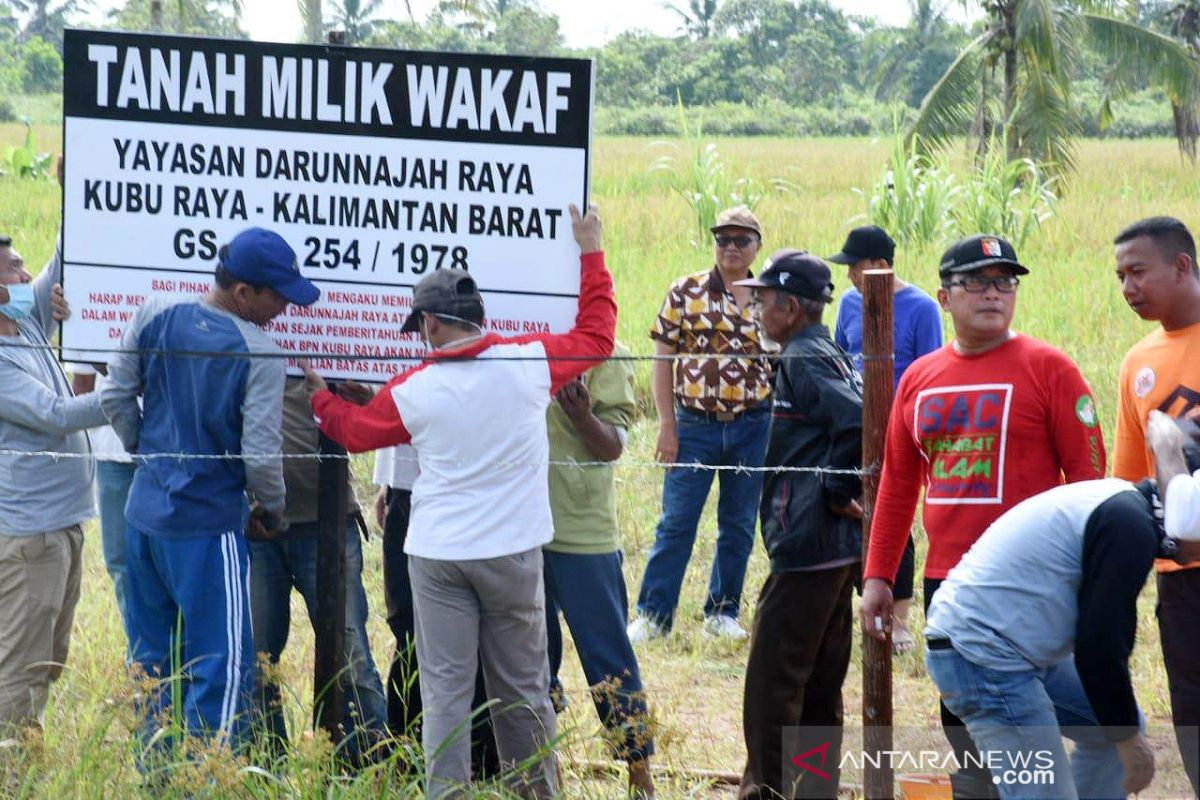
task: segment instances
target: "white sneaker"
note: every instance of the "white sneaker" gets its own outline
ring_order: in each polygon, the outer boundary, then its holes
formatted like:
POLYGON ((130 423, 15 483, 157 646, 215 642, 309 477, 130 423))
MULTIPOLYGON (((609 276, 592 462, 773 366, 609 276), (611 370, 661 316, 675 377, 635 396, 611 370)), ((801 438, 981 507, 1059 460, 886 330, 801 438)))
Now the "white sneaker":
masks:
POLYGON ((667 632, 663 626, 646 616, 639 616, 627 625, 627 635, 631 644, 637 645, 652 639, 663 637, 667 632))
POLYGON ((709 638, 721 638, 733 641, 739 641, 747 639, 749 635, 747 631, 739 625, 734 618, 719 614, 706 617, 703 627, 703 633, 709 638))

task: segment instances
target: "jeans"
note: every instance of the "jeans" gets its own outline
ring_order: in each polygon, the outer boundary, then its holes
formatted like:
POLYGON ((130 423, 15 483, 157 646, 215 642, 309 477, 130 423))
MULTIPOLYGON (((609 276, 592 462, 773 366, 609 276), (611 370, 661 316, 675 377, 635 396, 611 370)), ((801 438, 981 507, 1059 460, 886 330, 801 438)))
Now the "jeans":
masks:
POLYGON ((626 633, 627 599, 622 567, 623 557, 619 551, 601 554, 575 554, 543 550, 548 648, 552 689, 556 685, 562 659, 563 639, 558 617, 560 609, 568 624, 599 717, 608 732, 606 739, 612 746, 615 758, 632 762, 644 760, 655 752, 637 657, 626 633))
POLYGON ((1001 798, 1086 799, 1123 798, 1124 770, 1113 744, 1104 737, 1070 658, 1050 668, 1006 672, 979 666, 963 658, 953 648, 927 652, 927 668, 948 708, 966 723, 968 731, 983 755, 1002 765, 991 770, 1001 798), (1028 770, 1047 768, 1053 770, 1053 781, 1023 784, 1006 771, 1014 770, 1014 759, 1029 756, 1028 770), (1076 747, 1069 761, 1063 742, 1063 734, 1076 741, 1076 747), (1049 752, 1049 763, 1035 754, 1049 752))
MULTIPOLYGON (((686 569, 695 542, 699 521, 713 480, 714 470, 683 467, 668 469, 663 482, 662 513, 637 602, 639 613, 670 629, 686 569)), ((737 618, 746 569, 753 542, 763 480, 761 472, 743 473, 719 470, 718 535, 704 611, 706 617, 719 614, 737 618)), ((770 418, 769 408, 749 410, 730 422, 718 422, 677 407, 678 461, 716 465, 761 467, 764 462, 770 418)))
MULTIPOLYGON (((288 640, 290 621, 290 594, 294 586, 304 599, 311 624, 315 624, 318 605, 317 566, 317 525, 313 523, 292 524, 287 541, 250 541, 251 561, 251 605, 255 651, 267 655, 272 666, 277 664, 288 640)), ((368 610, 366 594, 362 582, 362 549, 358 528, 352 518, 346 523, 346 623, 344 642, 347 668, 341 683, 346 703, 346 725, 356 733, 344 742, 346 757, 355 760, 379 741, 387 737, 386 706, 381 680, 372 657, 366 629, 368 610)), ((277 747, 287 740, 286 724, 281 706, 281 691, 277 682, 264 679, 260 672, 254 703, 268 738, 268 745, 277 747)))
POLYGON ((115 597, 125 632, 129 631, 127 602, 128 582, 128 571, 126 553, 126 531, 125 508, 136 465, 132 463, 113 461, 96 461, 97 497, 99 509, 103 557, 107 571, 113 583, 115 597))

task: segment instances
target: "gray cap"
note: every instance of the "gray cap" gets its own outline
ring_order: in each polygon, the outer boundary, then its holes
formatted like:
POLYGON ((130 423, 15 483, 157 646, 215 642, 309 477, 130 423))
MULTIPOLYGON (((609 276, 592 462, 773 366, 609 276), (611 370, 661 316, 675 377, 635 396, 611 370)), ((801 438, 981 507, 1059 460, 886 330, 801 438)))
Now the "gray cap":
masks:
POLYGON ((441 269, 426 276, 414 287, 412 311, 401 328, 402 333, 417 332, 421 312, 452 315, 458 317, 477 311, 482 312, 483 301, 475 281, 466 271, 455 269, 441 269))

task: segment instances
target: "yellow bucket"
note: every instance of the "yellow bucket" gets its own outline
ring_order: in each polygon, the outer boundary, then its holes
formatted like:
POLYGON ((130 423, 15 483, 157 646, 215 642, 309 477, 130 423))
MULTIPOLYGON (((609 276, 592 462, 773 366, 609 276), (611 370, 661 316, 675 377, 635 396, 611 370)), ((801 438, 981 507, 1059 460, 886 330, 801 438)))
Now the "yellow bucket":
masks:
POLYGON ((903 800, 952 800, 953 796, 949 777, 944 775, 899 775, 898 779, 903 800))

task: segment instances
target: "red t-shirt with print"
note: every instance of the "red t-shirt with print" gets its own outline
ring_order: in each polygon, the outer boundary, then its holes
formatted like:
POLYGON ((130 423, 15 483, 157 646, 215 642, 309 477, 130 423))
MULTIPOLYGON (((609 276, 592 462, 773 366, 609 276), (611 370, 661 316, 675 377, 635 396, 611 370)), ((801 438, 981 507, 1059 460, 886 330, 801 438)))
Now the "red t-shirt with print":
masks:
POLYGON ((926 494, 922 520, 930 542, 925 571, 926 578, 942 579, 993 521, 1018 502, 1062 483, 1101 478, 1105 475, 1105 451, 1092 391, 1071 358, 1042 341, 1020 334, 982 355, 960 355, 950 343, 916 361, 903 375, 892 407, 880 487, 874 511, 865 577, 894 580, 923 486, 926 494))

